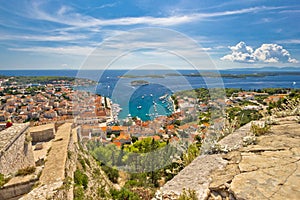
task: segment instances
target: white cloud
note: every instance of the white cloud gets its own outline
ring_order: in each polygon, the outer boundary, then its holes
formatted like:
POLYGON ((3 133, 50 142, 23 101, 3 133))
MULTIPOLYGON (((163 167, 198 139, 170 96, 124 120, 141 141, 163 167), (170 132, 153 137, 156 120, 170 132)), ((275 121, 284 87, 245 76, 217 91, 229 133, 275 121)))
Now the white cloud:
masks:
POLYGON ((238 10, 226 11, 210 13, 199 14, 199 16, 204 17, 202 18, 217 17, 221 17, 231 15, 236 15, 241 14, 252 13, 264 11, 271 10, 275 10, 285 8, 283 7, 270 7, 263 6, 259 7, 256 7, 246 8, 238 10))
POLYGON ((54 42, 65 41, 73 41, 85 39, 89 38, 85 35, 58 35, 54 36, 46 35, 11 35, 5 34, 7 35, 1 35, 0 41, 1 40, 14 40, 19 41, 17 40, 30 41, 50 41, 54 42))
POLYGON ((270 63, 280 63, 278 62, 285 63, 298 63, 297 59, 292 58, 289 52, 281 46, 277 44, 263 44, 258 48, 254 50, 252 47, 248 46, 243 42, 242 41, 235 46, 229 46, 232 52, 231 54, 226 55, 221 58, 221 60, 226 60, 234 62, 240 62, 251 63, 255 62, 270 63))
POLYGON ((291 58, 289 52, 281 46, 277 44, 262 44, 261 47, 257 48, 254 52, 253 54, 258 61, 266 62, 268 63, 287 62, 294 62, 291 60, 296 60, 291 58))
POLYGON ((54 22, 62 24, 79 28, 95 27, 100 26, 123 25, 121 26, 130 25, 144 24, 155 25, 160 25, 169 26, 193 21, 200 16, 193 14, 184 15, 180 16, 158 17, 147 16, 139 17, 127 17, 112 19, 103 19, 97 18, 87 15, 83 15, 79 13, 75 12, 71 12, 72 9, 63 5, 57 12, 50 13, 45 11, 41 8, 42 4, 40 3, 34 2, 30 11, 27 16, 34 19, 43 20, 54 22))
POLYGON ((247 46, 244 42, 240 41, 236 46, 231 46, 227 47, 230 48, 232 52, 231 54, 225 55, 225 56, 220 59, 222 60, 226 60, 238 62, 255 62, 255 58, 253 56, 253 49, 249 46, 247 46))
POLYGON ((72 46, 67 46, 65 47, 35 47, 17 48, 9 48, 9 50, 14 51, 30 52, 42 54, 45 53, 55 54, 62 55, 71 55, 86 56, 92 53, 95 48, 91 47, 72 46))
POLYGON ((67 6, 63 6, 58 10, 57 14, 61 16, 62 15, 66 14, 67 12, 73 10, 69 7, 67 6))
POLYGON ((300 39, 287 39, 285 40, 280 40, 276 41, 279 43, 288 44, 300 44, 300 39))
MULTIPOLYGON (((246 8, 237 10, 221 11, 222 12, 201 13, 197 12, 193 13, 186 13, 164 17, 143 16, 139 17, 124 17, 112 19, 106 19, 96 18, 92 16, 79 14, 73 11, 71 7, 63 6, 56 12, 47 12, 42 9, 43 4, 34 2, 29 13, 27 17, 40 20, 44 20, 58 23, 79 28, 95 27, 100 26, 112 26, 121 25, 121 26, 145 24, 150 25, 171 26, 178 25, 204 19, 218 17, 243 14, 249 13, 260 12, 270 10, 282 9, 284 7, 264 7, 266 6, 246 8)), ((113 5, 107 5, 110 6, 115 6, 113 5)))
MULTIPOLYGON (((100 43, 87 43, 83 46, 79 45, 67 45, 61 44, 52 47, 46 46, 15 47, 9 48, 12 51, 17 51, 37 53, 46 53, 68 55, 89 55, 94 50, 98 50, 98 55, 105 56, 110 56, 111 52, 117 52, 121 54, 125 52, 138 50, 145 51, 149 54, 156 54, 157 51, 170 52, 175 51, 180 54, 189 55, 191 56, 200 52, 204 53, 213 49, 207 47, 203 47, 196 45, 197 43, 190 38, 178 32, 167 29, 159 28, 142 28, 129 31, 116 31, 109 35, 112 37, 107 37, 100 43)), ((0 39, 6 40, 9 39, 20 39, 34 41, 32 40, 47 41, 57 41, 71 39, 74 37, 63 37, 39 36, 8 36, 0 39)))
MULTIPOLYGON (((119 35, 106 39, 98 46, 77 46, 73 45, 69 46, 57 46, 51 47, 43 46, 18 47, 10 48, 8 50, 26 52, 32 55, 51 55, 70 56, 85 59, 82 66, 89 69, 110 66, 117 68, 131 68, 137 65, 143 65, 153 63, 180 69, 188 69, 193 68, 198 69, 206 68, 214 66, 209 56, 206 52, 212 50, 209 48, 205 48, 201 47, 192 39, 178 32, 169 29, 155 28, 146 28, 142 29, 136 29, 128 32, 124 32, 119 35)), ((64 60, 64 62, 68 62, 68 60, 64 60)))

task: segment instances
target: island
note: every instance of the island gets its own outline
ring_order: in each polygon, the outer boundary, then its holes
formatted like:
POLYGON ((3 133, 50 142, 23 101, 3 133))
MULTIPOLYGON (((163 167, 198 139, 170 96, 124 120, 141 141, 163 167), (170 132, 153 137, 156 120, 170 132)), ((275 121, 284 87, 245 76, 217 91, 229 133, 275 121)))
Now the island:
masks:
POLYGON ((149 82, 144 80, 134 80, 136 81, 131 81, 131 85, 134 86, 140 86, 149 85, 149 82))
POLYGON ((139 75, 125 74, 127 75, 118 76, 118 78, 165 78, 165 75, 152 74, 144 75, 139 75))
POLYGON ((223 74, 216 71, 200 71, 202 72, 194 73, 183 74, 177 73, 169 73, 162 75, 131 75, 129 74, 121 76, 117 77, 119 78, 164 78, 172 76, 177 76, 196 77, 201 77, 220 78, 238 78, 257 77, 276 76, 290 75, 299 76, 300 72, 296 71, 264 71, 255 73, 235 74, 223 74))

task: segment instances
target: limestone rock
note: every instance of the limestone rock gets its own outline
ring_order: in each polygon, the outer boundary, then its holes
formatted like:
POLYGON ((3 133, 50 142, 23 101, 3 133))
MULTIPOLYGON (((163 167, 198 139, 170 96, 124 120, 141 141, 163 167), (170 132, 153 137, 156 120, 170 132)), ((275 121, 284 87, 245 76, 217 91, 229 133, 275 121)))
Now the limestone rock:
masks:
POLYGON ((279 125, 273 126, 269 134, 258 137, 258 141, 257 145, 251 145, 239 149, 222 157, 228 160, 228 164, 223 171, 214 171, 212 174, 212 181, 210 185, 210 189, 212 194, 209 198, 213 199, 213 195, 221 197, 224 199, 228 198, 235 199, 261 199, 300 199, 300 174, 299 164, 300 160, 300 125, 294 121, 283 119, 279 120, 279 125), (239 172, 235 169, 239 168, 239 172))
POLYGON ((233 134, 226 137, 218 143, 222 145, 226 145, 230 148, 239 148, 226 154, 210 155, 204 155, 200 156, 164 186, 160 189, 160 198, 155 199, 176 199, 182 191, 183 188, 188 188, 196 190, 199 199, 207 199, 211 200, 215 199, 230 200, 252 200, 276 199, 280 200, 285 199, 300 199, 300 124, 291 118, 282 118, 277 120, 279 125, 273 125, 269 133, 257 137, 257 143, 244 147, 242 139, 249 131, 250 125, 244 126, 233 134))
POLYGON ((160 190, 157 194, 155 199, 162 199, 158 197, 160 196, 164 199, 177 199, 181 193, 183 189, 191 189, 196 191, 199 199, 205 199, 209 195, 209 191, 208 187, 211 180, 210 175, 211 172, 217 169, 222 169, 227 163, 227 161, 223 159, 221 155, 201 155, 185 168, 176 176, 170 181, 165 184, 160 190))

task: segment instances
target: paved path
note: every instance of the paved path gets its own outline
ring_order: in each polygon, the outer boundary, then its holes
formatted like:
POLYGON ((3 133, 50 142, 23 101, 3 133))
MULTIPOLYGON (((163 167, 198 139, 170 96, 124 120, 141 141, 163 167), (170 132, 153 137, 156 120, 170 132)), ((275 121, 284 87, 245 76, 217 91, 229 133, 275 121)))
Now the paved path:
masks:
POLYGON ((62 181, 64 180, 65 168, 65 164, 67 156, 67 150, 70 137, 71 127, 72 123, 66 123, 59 127, 54 139, 52 143, 52 146, 46 161, 45 166, 42 172, 40 179, 40 183, 43 184, 50 184, 58 181, 62 181))

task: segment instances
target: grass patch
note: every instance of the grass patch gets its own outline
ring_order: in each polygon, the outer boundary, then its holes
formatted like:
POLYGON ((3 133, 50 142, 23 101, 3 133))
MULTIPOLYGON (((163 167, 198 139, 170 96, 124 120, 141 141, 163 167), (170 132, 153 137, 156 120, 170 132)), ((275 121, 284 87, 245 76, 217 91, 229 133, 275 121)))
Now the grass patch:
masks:
POLYGON ((0 188, 4 185, 9 181, 9 178, 5 178, 5 176, 4 175, 0 173, 0 188))
POLYGON ((16 174, 16 176, 24 176, 34 173, 36 169, 36 167, 32 166, 28 167, 22 169, 19 169, 16 174))
POLYGON ((61 189, 69 190, 71 188, 72 182, 72 178, 68 176, 64 179, 63 184, 61 187, 61 189))
POLYGON ((196 200, 198 199, 196 193, 196 191, 195 190, 187 189, 189 190, 183 189, 183 191, 181 195, 180 195, 178 200, 196 200))
POLYGON ((71 158, 73 154, 69 149, 67 152, 67 155, 68 159, 72 159, 71 158))
POLYGON ((250 130, 255 136, 259 136, 264 134, 268 132, 270 130, 271 126, 266 123, 265 123, 262 125, 252 123, 251 125, 251 129, 250 130))

